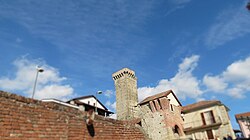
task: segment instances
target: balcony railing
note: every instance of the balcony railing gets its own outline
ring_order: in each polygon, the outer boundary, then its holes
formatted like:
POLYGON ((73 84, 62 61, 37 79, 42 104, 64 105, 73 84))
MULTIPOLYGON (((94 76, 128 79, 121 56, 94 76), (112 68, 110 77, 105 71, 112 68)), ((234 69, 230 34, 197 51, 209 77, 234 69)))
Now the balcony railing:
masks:
POLYGON ((184 124, 184 130, 186 131, 190 131, 196 129, 200 129, 210 127, 216 126, 222 124, 221 118, 218 116, 216 117, 213 118, 215 119, 206 119, 203 121, 200 117, 200 119, 185 123, 184 124))

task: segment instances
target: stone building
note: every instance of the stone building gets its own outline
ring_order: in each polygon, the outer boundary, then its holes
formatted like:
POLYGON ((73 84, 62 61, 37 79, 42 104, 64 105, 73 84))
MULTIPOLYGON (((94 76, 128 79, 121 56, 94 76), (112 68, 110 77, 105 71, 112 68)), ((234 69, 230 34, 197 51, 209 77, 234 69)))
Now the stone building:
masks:
POLYGON ((150 138, 159 140, 164 139, 180 139, 185 138, 185 135, 183 129, 183 120, 181 116, 181 110, 182 106, 181 104, 175 95, 172 90, 168 90, 168 91, 157 94, 153 96, 148 97, 142 101, 138 104, 139 108, 140 108, 138 112, 140 117, 141 117, 141 122, 142 126, 147 133, 150 138))
POLYGON ((246 112, 244 113, 236 114, 235 117, 237 121, 237 122, 239 125, 243 135, 245 138, 250 138, 250 112, 246 112))
POLYGON ((135 72, 127 68, 123 68, 125 69, 120 70, 112 75, 113 79, 115 83, 116 95, 116 102, 117 120, 140 120, 136 123, 141 126, 149 138, 157 140, 166 139, 176 139, 185 138, 185 133, 184 135, 182 124, 183 124, 183 120, 181 116, 181 104, 175 95, 172 90, 171 90, 151 96, 143 100, 142 102, 138 103, 137 83, 137 79, 135 75, 135 72))
POLYGON ((184 114, 184 125, 183 125, 185 133, 187 136, 193 139, 216 139, 214 138, 218 137, 223 140, 223 137, 227 137, 229 135, 234 138, 236 138, 235 137, 230 120, 229 116, 228 115, 229 108, 228 108, 223 104, 219 101, 215 100, 210 100, 212 101, 202 101, 192 104, 183 107, 182 111, 184 114))
POLYGON ((135 72, 127 68, 125 68, 113 74, 112 76, 115 83, 116 95, 116 103, 117 119, 120 120, 129 120, 134 118, 134 109, 136 105, 137 107, 138 102, 137 83, 137 79, 135 76, 135 72))

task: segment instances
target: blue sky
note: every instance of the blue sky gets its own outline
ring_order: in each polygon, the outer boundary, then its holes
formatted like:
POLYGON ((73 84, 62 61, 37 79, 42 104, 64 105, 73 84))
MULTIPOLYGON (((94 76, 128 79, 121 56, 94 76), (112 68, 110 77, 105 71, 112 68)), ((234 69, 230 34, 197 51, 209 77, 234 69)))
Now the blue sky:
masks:
POLYGON ((238 128, 234 118, 234 114, 250 111, 249 101, 250 97, 250 78, 249 74, 250 64, 250 12, 245 8, 247 0, 223 0, 219 1, 215 0, 204 1, 192 0, 160 0, 154 1, 150 0, 126 1, 121 0, 103 1, 46 0, 40 1, 24 0, 16 0, 10 1, 0 0, 0 45, 1 49, 0 62, 1 67, 0 78, 0 89, 29 97, 31 96, 36 70, 36 65, 41 65, 46 71, 40 74, 35 98, 39 99, 46 98, 55 98, 63 100, 75 97, 93 94, 100 89, 105 93, 97 97, 114 112, 115 108, 115 92, 114 85, 111 74, 122 68, 127 67, 135 71, 138 78, 138 91, 140 100, 146 97, 172 88, 184 105, 203 100, 215 99, 220 100, 231 109, 230 114, 234 128, 238 128))

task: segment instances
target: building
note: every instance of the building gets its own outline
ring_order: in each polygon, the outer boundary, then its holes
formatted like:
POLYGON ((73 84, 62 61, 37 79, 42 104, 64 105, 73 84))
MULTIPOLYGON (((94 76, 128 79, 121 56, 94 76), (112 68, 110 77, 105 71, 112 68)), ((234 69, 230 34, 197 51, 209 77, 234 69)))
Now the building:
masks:
POLYGON ((116 95, 116 103, 117 119, 120 120, 129 120, 134 118, 134 112, 133 110, 136 105, 137 107, 138 102, 137 83, 137 79, 135 76, 135 72, 127 68, 125 68, 121 70, 116 72, 117 73, 112 74, 113 79, 115 83, 116 95))
POLYGON ((66 106, 78 109, 82 111, 89 111, 91 109, 95 110, 98 114, 99 115, 105 116, 109 116, 114 113, 108 110, 95 96, 91 95, 87 96, 84 96, 76 98, 74 98, 66 102, 51 98, 52 99, 43 99, 40 101, 46 102, 50 102, 65 106, 66 106))
POLYGON ((67 101, 68 104, 78 106, 80 110, 85 111, 87 111, 91 109, 96 110, 94 111, 98 112, 98 115, 107 116, 111 115, 109 114, 114 114, 114 113, 108 110, 94 95, 90 95, 88 96, 84 96, 76 98, 70 99, 72 100, 67 101))
POLYGON ((143 129, 149 138, 157 140, 166 139, 179 139, 185 136, 182 125, 183 121, 181 117, 181 104, 175 95, 172 90, 167 91, 147 98, 142 101, 143 102, 138 103, 137 83, 137 79, 135 75, 135 72, 127 68, 123 68, 125 69, 120 70, 112 75, 115 84, 116 94, 116 102, 117 120, 140 120, 136 122, 143 128, 143 129))
POLYGON ((176 96, 172 90, 170 90, 148 97, 139 103, 138 102, 137 83, 137 79, 135 75, 135 72, 127 68, 118 71, 111 75, 115 83, 116 95, 116 100, 117 120, 124 120, 133 121, 141 126, 148 138, 155 140, 172 139, 213 139, 226 137, 230 136, 233 138, 235 138, 234 132, 232 128, 228 114, 229 109, 223 104, 219 101, 215 100, 209 101, 203 101, 185 106, 183 107, 176 96))
POLYGON ((247 113, 236 114, 235 116, 236 120, 239 125, 243 135, 245 138, 250 138, 250 112, 245 112, 247 113))
POLYGON ((73 105, 60 100, 52 98, 48 98, 50 99, 44 99, 40 100, 43 102, 47 102, 54 103, 60 105, 69 107, 79 109, 79 106, 73 105))
POLYGON ((230 121, 228 114, 229 109, 223 104, 219 101, 215 100, 210 100, 212 101, 202 101, 192 104, 183 107, 182 112, 184 115, 184 126, 183 124, 185 134, 190 138, 195 139, 216 139, 214 138, 218 137, 223 140, 223 137, 227 137, 229 134, 232 138, 236 138, 235 137, 230 121))
POLYGON ((185 139, 185 135, 183 129, 183 119, 181 114, 181 110, 182 106, 178 99, 172 90, 167 90, 169 91, 164 92, 148 97, 142 101, 138 104, 139 108, 139 109, 138 113, 141 118, 141 122, 142 126, 149 136, 150 138, 159 140, 164 139, 185 139))

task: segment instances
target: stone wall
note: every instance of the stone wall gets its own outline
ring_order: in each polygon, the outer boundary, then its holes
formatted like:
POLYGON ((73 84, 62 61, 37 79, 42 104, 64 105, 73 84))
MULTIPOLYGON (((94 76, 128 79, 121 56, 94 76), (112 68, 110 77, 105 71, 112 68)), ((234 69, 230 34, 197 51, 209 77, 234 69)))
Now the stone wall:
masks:
POLYGON ((141 115, 139 113, 138 116, 141 116, 141 121, 143 129, 145 130, 149 137, 149 138, 157 140, 170 139, 180 139, 184 138, 185 140, 185 136, 182 125, 183 125, 183 121, 181 117, 181 107, 179 106, 172 105, 173 109, 172 111, 171 109, 169 100, 165 97, 163 97, 149 102, 145 104, 141 105, 140 109, 141 115), (174 132, 175 127, 178 127, 177 133, 174 132))
POLYGON ((73 108, 63 106, 56 104, 43 102, 4 92, 0 90, 0 140, 13 140, 17 139, 30 140, 38 140, 42 139, 46 140, 50 139, 57 140, 57 139, 64 140, 74 140, 97 139, 147 139, 140 129, 132 124, 125 122, 103 117, 101 116, 96 116, 93 125, 86 125, 85 121, 86 113, 73 108))

